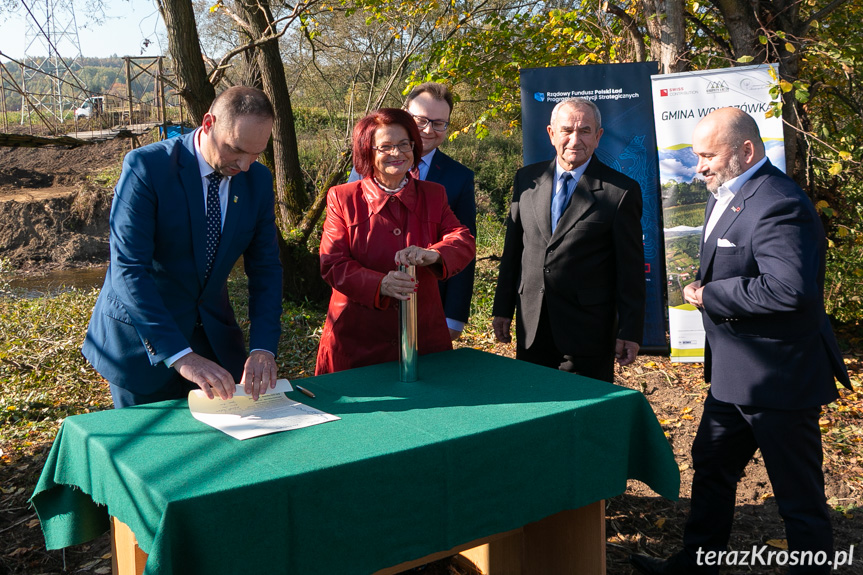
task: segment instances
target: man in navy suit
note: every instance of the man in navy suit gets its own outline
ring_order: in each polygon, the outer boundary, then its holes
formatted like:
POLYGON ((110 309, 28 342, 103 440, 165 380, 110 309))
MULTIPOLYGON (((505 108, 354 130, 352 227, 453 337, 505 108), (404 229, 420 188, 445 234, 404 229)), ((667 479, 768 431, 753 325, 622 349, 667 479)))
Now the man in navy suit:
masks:
MULTIPOLYGON (((472 235, 476 236, 476 212, 474 172, 441 151, 439 147, 446 139, 454 102, 452 94, 444 84, 428 82, 414 87, 406 99, 404 109, 412 115, 418 126, 422 140, 424 155, 420 160, 417 174, 420 180, 426 180, 441 184, 446 190, 449 206, 460 222, 468 228, 472 235)), ((457 275, 439 283, 441 297, 451 338, 457 340, 469 318, 471 300, 473 292, 475 265, 475 259, 457 275)), ((353 170, 348 181, 356 181, 360 177, 353 170)))
POLYGON ((210 397, 231 398, 237 381, 256 399, 276 382, 275 358, 280 332, 281 298, 281 267, 278 254, 271 173, 255 159, 266 149, 274 118, 272 106, 261 90, 234 86, 218 96, 195 133, 140 148, 127 154, 116 189, 110 217, 110 262, 103 288, 95 306, 82 351, 99 373, 108 380, 116 408, 187 396, 189 389, 200 388, 210 397), (247 355, 244 340, 228 298, 226 279, 241 255, 248 280, 251 353, 247 355))
POLYGON ((786 530, 789 553, 804 558, 788 570, 795 575, 830 573, 831 565, 817 566, 806 556, 832 559, 832 530, 824 493, 821 438, 818 422, 821 406, 838 397, 834 377, 850 389, 850 382, 823 304, 826 238, 815 208, 800 187, 768 161, 755 120, 737 108, 722 108, 706 116, 695 129, 692 148, 698 159, 697 172, 704 176, 709 191, 698 281, 685 287, 685 300, 701 309, 706 335, 705 378, 711 385, 692 450, 694 472, 690 514, 683 536, 684 549, 666 562, 637 554, 630 559, 642 573, 691 575, 701 573, 718 574, 718 552, 726 550, 732 526, 737 482, 756 449, 760 450, 786 530))

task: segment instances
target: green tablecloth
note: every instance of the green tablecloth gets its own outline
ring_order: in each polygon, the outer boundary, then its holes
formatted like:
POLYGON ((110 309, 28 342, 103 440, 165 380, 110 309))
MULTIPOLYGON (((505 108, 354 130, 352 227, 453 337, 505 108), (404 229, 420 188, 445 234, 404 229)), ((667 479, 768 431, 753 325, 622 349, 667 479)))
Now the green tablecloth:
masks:
POLYGON ((343 418, 338 421, 240 442, 192 418, 184 400, 74 416, 64 420, 32 498, 41 521, 49 550, 87 541, 107 530, 109 513, 130 526, 148 557, 146 574, 181 575, 230 573, 305 574, 365 573, 419 557, 622 493, 628 478, 640 479, 666 498, 677 498, 680 476, 670 448, 645 398, 636 391, 469 349, 420 357, 420 382, 399 383, 397 364, 391 363, 302 380, 302 385, 318 395, 312 400, 294 391, 293 398, 343 418))

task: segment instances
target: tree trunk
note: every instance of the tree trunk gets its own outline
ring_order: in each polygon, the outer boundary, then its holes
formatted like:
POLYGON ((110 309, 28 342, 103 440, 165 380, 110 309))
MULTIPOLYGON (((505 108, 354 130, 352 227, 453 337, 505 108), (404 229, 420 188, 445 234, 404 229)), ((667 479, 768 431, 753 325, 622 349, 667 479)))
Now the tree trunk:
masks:
MULTIPOLYGON (((275 108, 275 118, 273 132, 273 170, 275 181, 277 220, 281 230, 289 231, 296 227, 302 219, 304 210, 309 204, 308 195, 305 190, 298 152, 298 148, 291 102, 279 49, 278 40, 274 39, 257 48, 257 62, 264 90, 275 108)), ((267 1, 249 0, 242 0, 239 5, 255 39, 274 34, 275 30, 269 28, 273 18, 267 1)))
MULTIPOLYGON (((274 106, 275 116, 273 131, 271 166, 275 181, 277 223, 282 231, 279 235, 279 249, 283 270, 283 298, 293 301, 326 301, 330 294, 330 287, 321 279, 319 256, 309 251, 306 244, 307 236, 293 233, 303 219, 304 211, 309 203, 300 166, 297 141, 290 97, 277 39, 256 47, 256 66, 263 89, 274 106)), ((242 0, 238 3, 252 36, 256 40, 275 33, 269 26, 274 21, 267 1, 242 0)))
POLYGON ((187 0, 159 0, 159 9, 166 26, 170 51, 178 84, 179 94, 184 100, 194 123, 200 125, 215 96, 215 89, 209 81, 201 52, 192 3, 187 0))
POLYGON ((659 62, 661 74, 676 73, 688 69, 688 63, 681 58, 686 49, 685 24, 685 11, 684 0, 642 0, 642 9, 645 14, 648 32, 651 38, 650 48, 651 58, 659 62))
POLYGON ((748 54, 754 58, 752 64, 757 64, 765 61, 766 53, 758 40, 760 25, 753 9, 751 0, 712 0, 711 3, 719 10, 731 41, 732 48, 735 59, 748 54))

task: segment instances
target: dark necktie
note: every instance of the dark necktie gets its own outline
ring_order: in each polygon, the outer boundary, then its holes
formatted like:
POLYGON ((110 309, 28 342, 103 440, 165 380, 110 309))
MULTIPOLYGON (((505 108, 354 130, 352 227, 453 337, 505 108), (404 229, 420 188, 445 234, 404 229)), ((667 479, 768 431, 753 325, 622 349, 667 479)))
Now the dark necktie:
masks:
POLYGON ((553 234, 561 217, 566 207, 567 201, 569 197, 569 185, 572 178, 572 174, 568 172, 564 172, 561 176, 559 182, 560 182, 559 187, 553 198, 552 205, 552 213, 551 228, 553 234))
POLYGON ((219 172, 214 172, 207 176, 209 183, 207 188, 206 209, 206 227, 207 231, 206 246, 206 268, 205 277, 209 277, 220 241, 221 231, 221 213, 219 193, 220 182, 223 176, 219 172))

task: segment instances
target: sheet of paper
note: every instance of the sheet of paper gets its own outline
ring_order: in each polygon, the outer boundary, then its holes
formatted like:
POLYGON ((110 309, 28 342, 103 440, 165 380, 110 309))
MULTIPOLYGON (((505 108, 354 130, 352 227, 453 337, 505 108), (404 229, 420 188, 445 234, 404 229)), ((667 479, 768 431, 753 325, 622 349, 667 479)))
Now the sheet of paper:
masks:
POLYGON ((270 390, 256 401, 245 394, 239 385, 233 399, 223 401, 217 397, 211 400, 200 390, 192 390, 189 394, 189 409, 194 418, 223 432, 239 440, 282 431, 297 429, 340 419, 339 417, 326 413, 290 399, 282 392, 293 390, 288 380, 279 380, 276 390, 270 390))
MULTIPOLYGON (((277 379, 275 389, 267 389, 267 394, 274 393, 281 393, 290 392, 295 390, 288 379, 277 379)), ((237 384, 234 396, 240 396, 245 397, 247 396, 243 386, 237 384)))

